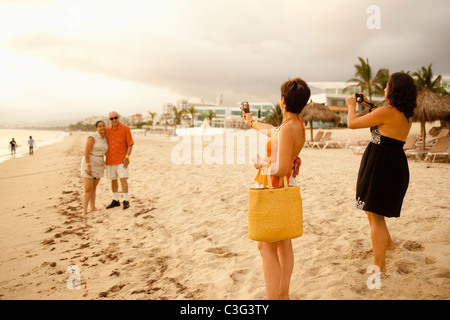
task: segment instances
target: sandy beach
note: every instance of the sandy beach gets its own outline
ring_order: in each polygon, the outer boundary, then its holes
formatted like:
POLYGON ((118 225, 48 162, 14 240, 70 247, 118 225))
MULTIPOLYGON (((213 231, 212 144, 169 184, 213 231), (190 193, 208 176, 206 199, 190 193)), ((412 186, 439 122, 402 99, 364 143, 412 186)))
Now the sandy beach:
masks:
MULTIPOLYGON (((16 158, 0 164, 1 219, 0 230, 0 299, 245 299, 254 300, 265 294, 260 256, 255 243, 247 238, 247 197, 256 172, 251 164, 230 164, 206 163, 174 164, 172 151, 182 141, 161 135, 134 136, 135 143, 130 166, 130 209, 104 209, 112 200, 109 180, 103 177, 97 190, 97 207, 103 209, 81 218, 83 189, 79 168, 87 133, 75 133, 57 144, 40 148, 33 157, 16 158), (67 272, 79 270, 81 285, 69 288, 74 274, 67 272)), ((304 235, 293 241, 295 262, 290 291, 291 300, 313 299, 450 299, 450 196, 447 189, 450 175, 450 164, 409 160, 410 182, 400 219, 388 219, 388 226, 397 249, 387 252, 387 273, 381 276, 381 289, 369 289, 364 274, 373 261, 367 216, 354 205, 355 186, 361 154, 354 154, 351 149, 329 149, 321 150, 307 148, 301 151, 302 165, 297 179, 303 197, 304 235)), ((350 138, 353 145, 360 139, 369 139, 369 130, 330 129, 336 139, 350 138)), ((414 123, 411 135, 420 133, 419 124, 414 123)))

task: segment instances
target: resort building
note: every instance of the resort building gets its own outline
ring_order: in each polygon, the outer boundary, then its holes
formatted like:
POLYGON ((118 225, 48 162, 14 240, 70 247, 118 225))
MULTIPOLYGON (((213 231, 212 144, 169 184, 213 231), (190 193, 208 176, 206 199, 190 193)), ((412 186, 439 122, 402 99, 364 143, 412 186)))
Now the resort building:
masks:
MULTIPOLYGON (((192 102, 185 99, 181 99, 176 102, 176 104, 167 103, 163 105, 163 113, 160 118, 160 123, 174 124, 174 106, 177 111, 185 110, 182 120, 183 125, 201 126, 205 119, 209 119, 211 127, 243 128, 245 125, 242 118, 240 107, 240 102, 233 106, 228 106, 217 104, 210 104, 202 102, 192 102), (192 119, 192 115, 187 111, 193 107, 195 110, 194 119, 192 119)), ((271 111, 275 106, 272 102, 249 102, 250 109, 253 113, 253 117, 260 120, 270 115, 271 111)))
MULTIPOLYGON (((169 124, 173 125, 175 123, 174 114, 174 106, 178 110, 188 110, 193 107, 196 111, 192 120, 192 115, 188 112, 184 113, 181 123, 183 125, 188 125, 201 126, 205 119, 209 119, 212 127, 239 128, 244 128, 245 126, 241 115, 240 102, 233 106, 226 106, 222 105, 222 95, 217 98, 217 104, 200 102, 193 102, 186 99, 177 100, 176 104, 169 103, 163 104, 163 113, 159 118, 159 124, 169 124)), ((336 82, 309 82, 308 84, 311 90, 311 95, 310 102, 323 104, 339 115, 341 119, 339 126, 347 127, 347 111, 346 100, 350 95, 360 92, 358 87, 349 88, 344 94, 344 89, 349 86, 357 84, 352 82, 338 81, 336 82)), ((249 105, 255 119, 261 120, 271 115, 271 110, 275 108, 274 102, 253 102, 249 101, 249 105)), ((450 93, 450 75, 443 75, 441 85, 450 93)), ((384 99, 384 95, 373 95, 371 99, 373 103, 382 102, 384 99)), ((329 124, 314 122, 314 126, 329 126, 329 124)))
MULTIPOLYGON (((356 83, 340 81, 342 82, 309 82, 308 84, 311 90, 311 96, 310 101, 328 106, 331 110, 336 112, 341 118, 339 126, 347 126, 347 112, 346 99, 352 94, 361 92, 357 87, 350 88, 344 93, 345 88, 351 85, 355 85, 356 83)), ((384 96, 372 95, 372 102, 376 103, 384 100, 384 96)), ((327 124, 315 123, 314 126, 327 126, 327 124)))
POLYGON ((449 93, 450 93, 450 75, 442 75, 441 78, 441 84, 444 89, 449 93))
MULTIPOLYGON (((355 93, 359 93, 360 91, 358 87, 351 88, 346 92, 344 94, 344 89, 348 86, 357 84, 356 83, 342 82, 311 82, 307 84, 311 87, 311 100, 316 103, 320 103, 329 106, 346 106, 346 99, 351 95, 355 93)), ((384 100, 384 95, 382 96, 372 95, 372 102, 378 102, 384 100)))

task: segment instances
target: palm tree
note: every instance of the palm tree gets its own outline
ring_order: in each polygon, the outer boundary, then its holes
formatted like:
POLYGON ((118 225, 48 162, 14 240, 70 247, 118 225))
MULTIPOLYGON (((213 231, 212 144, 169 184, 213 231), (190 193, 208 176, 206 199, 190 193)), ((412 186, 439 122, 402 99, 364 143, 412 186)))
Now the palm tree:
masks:
POLYGON ((191 127, 194 127, 194 117, 196 112, 197 114, 197 110, 194 108, 193 104, 189 109, 185 109, 187 110, 185 111, 191 115, 191 127))
POLYGON ((178 110, 174 105, 173 109, 173 113, 175 122, 176 125, 181 124, 181 120, 182 120, 184 113, 185 115, 185 110, 181 109, 182 110, 178 110))
MULTIPOLYGON (((418 92, 418 104, 424 103, 425 97, 429 96, 428 97, 440 95, 444 96, 447 95, 447 91, 442 87, 441 82, 441 75, 437 76, 433 81, 434 76, 432 70, 432 65, 431 62, 428 68, 422 67, 412 74, 415 80, 418 92)), ((426 120, 420 120, 421 124, 422 146, 422 151, 425 147, 426 133, 425 124, 426 120)), ((444 122, 441 119, 441 127, 444 126, 444 122)), ((421 107, 419 104, 417 109, 421 107)))
POLYGON ((437 94, 442 95, 447 95, 447 91, 442 87, 441 83, 441 79, 442 79, 441 75, 437 76, 433 81, 434 76, 432 70, 432 66, 431 62, 428 68, 422 67, 412 74, 415 79, 417 87, 417 90, 420 91, 426 88, 437 94))
POLYGON ((389 70, 384 68, 380 69, 379 69, 374 79, 373 84, 373 93, 376 95, 383 96, 383 98, 385 94, 384 90, 386 87, 390 77, 389 70))
POLYGON ((379 69, 374 78, 372 70, 367 57, 365 62, 363 58, 358 57, 360 64, 355 65, 356 70, 355 75, 356 78, 349 79, 347 82, 357 82, 357 85, 350 85, 344 88, 343 93, 348 92, 350 88, 355 88, 359 87, 362 92, 366 92, 370 101, 372 98, 372 94, 379 95, 384 95, 384 89, 389 79, 389 69, 379 69))
POLYGON ((213 111, 211 110, 210 109, 208 114, 205 114, 205 117, 209 119, 209 123, 210 125, 212 124, 212 120, 216 115, 217 114, 213 111))
POLYGON ((156 117, 157 113, 155 112, 148 111, 148 113, 151 118, 150 125, 153 125, 154 119, 156 117))
POLYGON ((282 114, 281 108, 279 104, 277 104, 273 109, 272 107, 271 114, 267 117, 262 121, 262 122, 270 124, 276 127, 278 127, 282 122, 283 115, 282 114))

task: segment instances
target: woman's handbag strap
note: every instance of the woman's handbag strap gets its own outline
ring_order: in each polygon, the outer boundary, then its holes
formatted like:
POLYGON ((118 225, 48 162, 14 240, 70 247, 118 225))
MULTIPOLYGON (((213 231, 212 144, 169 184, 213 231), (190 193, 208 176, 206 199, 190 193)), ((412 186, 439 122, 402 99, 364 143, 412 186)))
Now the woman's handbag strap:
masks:
MULTIPOLYGON (((264 178, 263 181, 263 185, 264 189, 268 184, 269 190, 273 190, 273 187, 271 178, 270 174, 268 174, 270 166, 263 171, 264 178), (266 183, 267 181, 267 185, 266 183)), ((287 178, 285 175, 282 180, 284 188, 287 190, 289 186, 288 185, 287 178)))

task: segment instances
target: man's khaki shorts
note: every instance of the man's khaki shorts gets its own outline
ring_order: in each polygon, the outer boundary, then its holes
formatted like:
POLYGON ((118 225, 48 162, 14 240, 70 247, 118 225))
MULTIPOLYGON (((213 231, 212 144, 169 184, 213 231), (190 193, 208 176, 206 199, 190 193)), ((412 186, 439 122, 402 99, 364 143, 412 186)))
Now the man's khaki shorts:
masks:
POLYGON ((106 177, 111 180, 115 180, 123 178, 128 178, 129 176, 129 167, 125 168, 124 169, 123 164, 118 164, 120 165, 106 165, 106 177))

